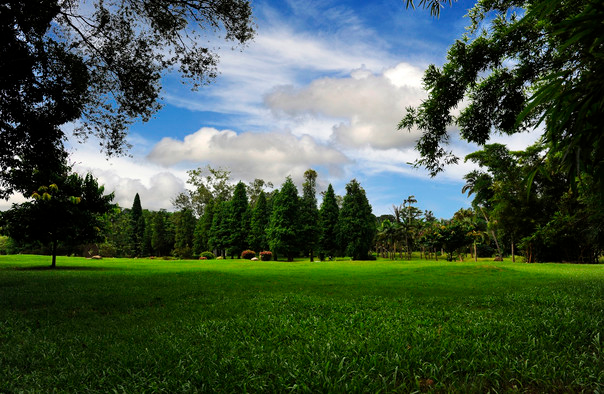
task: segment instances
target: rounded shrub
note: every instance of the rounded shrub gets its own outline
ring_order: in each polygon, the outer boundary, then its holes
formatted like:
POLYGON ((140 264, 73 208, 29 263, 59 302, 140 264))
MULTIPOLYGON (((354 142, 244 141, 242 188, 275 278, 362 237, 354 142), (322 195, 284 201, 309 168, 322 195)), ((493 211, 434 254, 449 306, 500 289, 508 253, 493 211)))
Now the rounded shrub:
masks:
POLYGON ((204 258, 208 260, 215 259, 215 255, 211 252, 209 251, 205 251, 200 254, 200 259, 204 258))
POLYGON ((264 251, 260 252, 260 259, 263 261, 270 261, 272 258, 272 252, 270 251, 264 251))
POLYGON ((241 253, 241 258, 243 259, 247 259, 249 260, 256 256, 256 254, 254 251, 250 250, 246 250, 241 253))

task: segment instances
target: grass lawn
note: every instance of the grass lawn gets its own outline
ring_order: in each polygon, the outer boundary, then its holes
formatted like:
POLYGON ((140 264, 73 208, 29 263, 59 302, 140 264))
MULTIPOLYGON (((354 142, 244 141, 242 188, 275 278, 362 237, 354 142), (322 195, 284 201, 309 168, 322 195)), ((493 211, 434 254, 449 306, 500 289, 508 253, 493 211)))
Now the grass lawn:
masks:
POLYGON ((0 256, 0 391, 92 391, 96 392, 187 391, 303 391, 322 392, 365 391, 374 392, 447 391, 470 392, 498 391, 541 392, 571 391, 602 392, 604 388, 604 265, 524 264, 520 263, 419 261, 329 262, 169 261, 152 260, 57 258, 58 270, 48 270, 49 256, 0 256))

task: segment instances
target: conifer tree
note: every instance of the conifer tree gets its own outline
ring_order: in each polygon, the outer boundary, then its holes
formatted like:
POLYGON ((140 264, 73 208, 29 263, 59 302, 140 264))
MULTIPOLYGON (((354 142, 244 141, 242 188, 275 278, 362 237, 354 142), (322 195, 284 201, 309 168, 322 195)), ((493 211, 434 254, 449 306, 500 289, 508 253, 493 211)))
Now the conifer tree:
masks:
POLYGON ((194 233, 194 254, 198 255, 205 251, 210 250, 209 244, 209 240, 211 228, 213 220, 215 203, 214 200, 209 200, 205 205, 204 209, 204 213, 198 221, 194 233))
POLYGON ((269 249, 266 232, 267 233, 270 217, 265 193, 262 190, 259 195, 255 206, 252 212, 248 242, 251 249, 259 253, 260 252, 269 249))
POLYGON ((320 231, 318 246, 319 254, 322 261, 326 257, 324 256, 335 257, 338 253, 338 245, 337 241, 338 235, 338 229, 339 209, 333 188, 330 183, 324 197, 319 212, 319 233, 320 231))
POLYGON ((228 219, 229 237, 229 250, 232 257, 236 256, 240 256, 242 251, 248 247, 247 238, 249 231, 249 206, 246 191, 246 187, 244 183, 240 182, 236 186, 234 192, 233 197, 230 203, 230 210, 228 219))
POLYGON ((376 231, 376 225, 371 206, 368 201, 364 190, 354 178, 351 182, 346 185, 346 192, 339 218, 339 238, 340 244, 346 255, 352 257, 353 260, 362 260, 367 259, 376 231))
POLYGON ((293 261, 294 256, 298 252, 300 247, 299 236, 299 199, 297 189, 289 175, 274 199, 268 233, 269 244, 273 252, 287 255, 288 261, 293 261))
POLYGON ((140 194, 136 193, 130 213, 130 227, 131 249, 133 256, 138 257, 142 256, 143 242, 144 235, 145 231, 145 221, 143 216, 143 212, 139 195, 140 194))
POLYGON ((303 184, 303 194, 300 200, 300 215, 299 219, 300 225, 300 240, 303 253, 310 256, 310 262, 314 261, 314 252, 318 243, 319 233, 319 228, 318 223, 319 215, 317 207, 316 190, 316 183, 317 175, 316 171, 309 169, 304 174, 305 181, 303 184))

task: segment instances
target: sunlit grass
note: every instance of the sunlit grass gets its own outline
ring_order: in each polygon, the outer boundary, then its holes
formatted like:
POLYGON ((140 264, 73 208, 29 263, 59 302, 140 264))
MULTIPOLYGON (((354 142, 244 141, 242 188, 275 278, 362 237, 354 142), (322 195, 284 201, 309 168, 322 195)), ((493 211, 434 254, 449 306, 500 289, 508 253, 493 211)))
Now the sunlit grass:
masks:
POLYGON ((58 258, 58 270, 48 270, 48 256, 0 256, 0 391, 184 391, 191 390, 222 391, 426 391, 603 391, 604 367, 601 330, 604 325, 604 266, 548 264, 530 265, 518 263, 421 261, 323 262, 178 261, 110 259, 96 261, 77 258, 58 258))

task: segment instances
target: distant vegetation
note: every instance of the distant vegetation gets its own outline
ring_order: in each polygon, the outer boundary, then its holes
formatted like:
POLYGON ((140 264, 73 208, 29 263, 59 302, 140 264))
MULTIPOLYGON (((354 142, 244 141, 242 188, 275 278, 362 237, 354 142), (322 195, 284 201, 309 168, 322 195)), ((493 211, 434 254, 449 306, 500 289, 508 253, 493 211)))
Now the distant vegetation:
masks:
MULTIPOLYGON (((169 257, 185 259, 213 256, 223 258, 239 258, 245 250, 252 250, 257 258, 286 259, 303 258, 325 260, 346 256, 355 260, 409 258, 414 254, 426 259, 462 260, 489 257, 500 259, 506 256, 526 262, 565 262, 598 263, 604 247, 603 220, 596 194, 584 189, 575 191, 556 173, 531 172, 533 162, 540 159, 538 147, 532 147, 523 152, 510 152, 502 145, 493 144, 467 156, 486 170, 468 173, 463 191, 474 196, 472 208, 460 209, 449 219, 438 219, 429 211, 421 211, 414 196, 409 196, 399 205, 393 205, 391 214, 376 217, 361 185, 354 179, 346 187, 346 196, 336 196, 331 185, 322 193, 322 202, 318 206, 316 184, 317 172, 306 170, 302 196, 289 177, 278 190, 260 178, 249 184, 232 183, 229 170, 208 168, 189 171, 191 191, 173 198, 176 212, 145 210, 137 193, 130 209, 115 208, 102 215, 92 216, 65 232, 82 236, 86 232, 70 230, 94 223, 100 233, 94 236, 102 242, 77 244, 78 237, 67 236, 58 239, 56 247, 59 254, 85 256, 100 255, 106 257, 169 257)), ((3 238, 0 243, 0 253, 52 253, 52 244, 43 243, 49 239, 27 234, 27 226, 11 210, 2 215, 5 234, 18 227, 15 239, 3 238), (11 220, 21 226, 10 225, 11 220)), ((56 209, 49 211, 44 208, 49 202, 39 201, 44 218, 51 213, 66 216, 56 209)), ((42 220, 36 216, 33 222, 64 223, 58 219, 42 220)), ((74 210, 68 198, 63 209, 74 210)), ((548 160, 540 165, 547 171, 548 160)))

